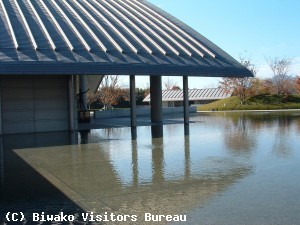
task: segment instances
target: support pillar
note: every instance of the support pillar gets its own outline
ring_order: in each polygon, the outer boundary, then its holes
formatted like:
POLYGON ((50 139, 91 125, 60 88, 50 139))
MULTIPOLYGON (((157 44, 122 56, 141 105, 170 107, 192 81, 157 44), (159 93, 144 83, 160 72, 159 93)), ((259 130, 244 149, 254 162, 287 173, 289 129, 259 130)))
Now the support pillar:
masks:
POLYGON ((75 126, 74 107, 74 97, 75 99, 74 90, 74 76, 69 76, 68 79, 68 109, 69 129, 70 131, 74 131, 75 130, 75 126))
POLYGON ((130 95, 131 109, 130 107, 131 115, 131 129, 132 139, 135 140, 136 140, 137 136, 137 132, 136 129, 137 125, 136 118, 136 92, 135 81, 135 77, 134 75, 130 75, 130 95))
POLYGON ((163 119, 162 112, 162 77, 160 76, 150 76, 150 83, 151 109, 151 122, 154 123, 162 123, 163 119))
POLYGON ((189 98, 188 94, 189 96, 188 89, 188 78, 187 76, 183 76, 183 97, 184 113, 184 124, 189 124, 189 98))
POLYGON ((156 124, 151 126, 151 130, 152 138, 163 138, 163 125, 162 123, 160 124, 156 124))
POLYGON ((184 133, 187 137, 189 134, 189 101, 188 84, 188 76, 183 76, 183 98, 184 114, 184 133))
MULTIPOLYGON (((81 91, 84 92, 86 92, 88 90, 87 87, 87 77, 85 75, 81 75, 80 78, 80 86, 79 86, 81 91)), ((83 100, 84 108, 87 109, 87 100, 86 93, 83 93, 83 100)))

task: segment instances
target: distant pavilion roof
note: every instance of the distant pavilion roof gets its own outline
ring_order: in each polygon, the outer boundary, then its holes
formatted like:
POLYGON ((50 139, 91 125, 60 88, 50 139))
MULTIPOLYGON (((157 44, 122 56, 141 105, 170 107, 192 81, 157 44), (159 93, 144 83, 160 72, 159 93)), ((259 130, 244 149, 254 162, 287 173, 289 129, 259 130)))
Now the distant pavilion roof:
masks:
POLYGON ((97 75, 114 74, 188 76, 252 76, 251 72, 246 69, 234 59, 214 44, 192 29, 172 16, 146 1, 142 0, 75 0, 71 1, 61 0, 0 0, 0 75, 7 74, 34 74, 97 75))
MULTIPOLYGON (((189 101, 210 100, 216 100, 223 99, 227 98, 231 96, 233 91, 229 91, 229 92, 221 88, 208 88, 204 89, 191 89, 188 91, 189 97, 189 101)), ((163 90, 162 93, 162 100, 163 102, 174 101, 183 101, 183 91, 181 90, 163 90)), ((146 98, 142 101, 145 102, 150 102, 150 94, 146 96, 146 98)))

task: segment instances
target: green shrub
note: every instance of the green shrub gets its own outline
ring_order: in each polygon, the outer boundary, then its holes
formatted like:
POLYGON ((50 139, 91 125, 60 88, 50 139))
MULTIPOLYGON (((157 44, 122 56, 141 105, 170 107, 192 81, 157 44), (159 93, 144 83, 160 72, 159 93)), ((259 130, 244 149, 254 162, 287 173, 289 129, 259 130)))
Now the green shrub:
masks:
POLYGON ((264 95, 259 95, 248 98, 243 106, 240 104, 240 100, 235 96, 225 99, 219 100, 215 102, 198 107, 198 111, 214 111, 237 110, 264 110, 287 109, 300 109, 300 95, 272 95, 262 94, 264 95))

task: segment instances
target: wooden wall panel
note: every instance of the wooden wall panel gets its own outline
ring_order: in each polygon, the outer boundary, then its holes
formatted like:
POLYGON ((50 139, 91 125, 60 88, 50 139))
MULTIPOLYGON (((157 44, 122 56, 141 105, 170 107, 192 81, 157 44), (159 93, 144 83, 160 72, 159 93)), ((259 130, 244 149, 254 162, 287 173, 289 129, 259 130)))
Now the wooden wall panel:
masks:
POLYGON ((19 133, 45 132, 52 131, 65 131, 69 129, 68 122, 68 76, 2 76, 0 86, 1 94, 2 129, 4 134, 19 133))

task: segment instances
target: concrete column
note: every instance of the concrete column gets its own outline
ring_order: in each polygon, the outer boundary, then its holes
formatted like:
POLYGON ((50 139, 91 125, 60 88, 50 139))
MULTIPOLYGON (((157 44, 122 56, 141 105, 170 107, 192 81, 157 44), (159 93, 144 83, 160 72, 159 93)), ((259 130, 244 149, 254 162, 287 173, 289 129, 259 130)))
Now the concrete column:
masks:
POLYGON ((162 138, 163 136, 163 125, 162 123, 160 124, 156 124, 151 126, 151 130, 152 138, 162 138))
MULTIPOLYGON (((88 88, 87 87, 87 77, 85 75, 81 75, 80 78, 80 84, 79 88, 80 88, 82 92, 86 92, 88 88)), ((87 108, 87 100, 86 93, 84 93, 83 96, 83 103, 86 110, 87 108)))
POLYGON ((137 126, 136 117, 136 92, 135 81, 135 77, 134 75, 130 75, 130 95, 131 109, 130 107, 131 115, 131 130, 132 138, 134 141, 137 137, 136 126, 137 126))
POLYGON ((162 123, 163 119, 162 112, 162 77, 160 76, 150 76, 150 83, 151 109, 151 122, 156 123, 162 123))
POLYGON ((187 76, 183 76, 183 97, 184 113, 184 124, 189 124, 189 104, 188 87, 188 78, 187 76))
POLYGON ((74 112, 75 114, 74 101, 75 96, 74 93, 74 76, 69 76, 68 79, 68 113, 69 125, 69 129, 70 131, 74 131, 75 129, 75 121, 74 112))

